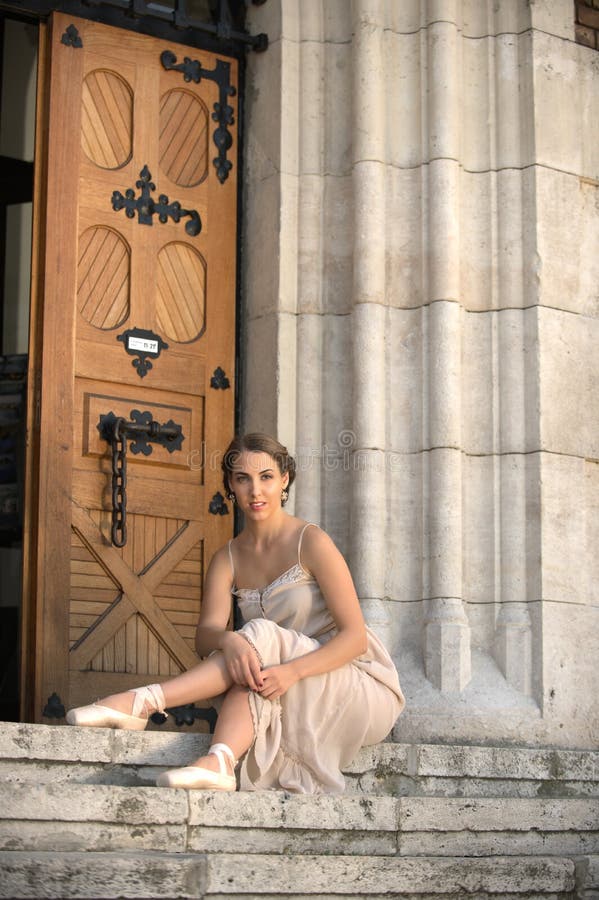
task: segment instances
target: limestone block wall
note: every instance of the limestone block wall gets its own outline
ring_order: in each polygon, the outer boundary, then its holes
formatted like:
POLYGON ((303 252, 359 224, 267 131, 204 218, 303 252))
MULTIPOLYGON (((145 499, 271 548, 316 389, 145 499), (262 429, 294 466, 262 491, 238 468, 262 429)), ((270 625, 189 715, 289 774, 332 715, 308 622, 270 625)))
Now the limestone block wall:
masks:
POLYGON ((598 521, 599 494, 597 324, 599 305, 599 52, 576 43, 572 0, 270 0, 251 12, 250 28, 269 33, 270 50, 249 60, 246 101, 242 339, 243 427, 273 431, 297 453, 299 468, 295 513, 323 525, 347 554, 367 618, 392 648, 409 704, 396 728, 395 739, 509 740, 591 747, 599 738, 595 704, 599 642, 598 521))

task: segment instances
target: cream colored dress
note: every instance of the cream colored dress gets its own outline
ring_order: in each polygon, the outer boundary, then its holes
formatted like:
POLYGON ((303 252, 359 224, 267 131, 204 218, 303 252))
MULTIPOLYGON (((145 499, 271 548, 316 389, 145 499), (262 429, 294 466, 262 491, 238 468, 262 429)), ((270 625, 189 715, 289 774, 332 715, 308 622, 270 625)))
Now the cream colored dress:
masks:
MULTIPOLYGON (((250 691, 249 698, 255 733, 254 743, 243 760, 240 775, 240 790, 282 789, 300 793, 342 793, 345 785, 342 770, 355 756, 361 747, 379 742, 388 735, 404 705, 396 669, 381 641, 368 628, 368 648, 364 655, 328 673, 305 678, 296 683, 279 699, 270 701, 250 691)), ((301 565, 301 544, 307 525, 301 531, 298 549, 298 562, 263 589, 233 589, 244 623, 239 632, 255 647, 263 667, 280 664, 318 649, 336 634, 337 629, 315 579, 301 565)), ((234 576, 233 559, 229 542, 229 553, 234 576)))

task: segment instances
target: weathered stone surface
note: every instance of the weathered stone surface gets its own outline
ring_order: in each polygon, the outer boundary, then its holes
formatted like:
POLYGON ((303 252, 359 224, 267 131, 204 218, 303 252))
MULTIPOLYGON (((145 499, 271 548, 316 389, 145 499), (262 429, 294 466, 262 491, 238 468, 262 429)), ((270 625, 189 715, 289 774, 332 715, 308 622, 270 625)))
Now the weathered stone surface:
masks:
POLYGON ((449 798, 421 798, 404 798, 400 799, 399 826, 401 831, 508 831, 526 831, 535 830, 541 832, 564 831, 599 831, 599 807, 595 800, 505 799, 488 800, 449 798))
POLYGON ((537 311, 533 309, 526 310, 509 309, 496 312, 470 312, 462 316, 462 337, 469 350, 463 361, 463 374, 468 387, 462 397, 462 444, 470 456, 488 458, 500 454, 523 454, 538 450, 538 424, 533 422, 532 412, 538 405, 537 369, 538 365, 537 311), (498 370, 502 374, 498 382, 498 370))
POLYGON ((7 758, 46 759, 77 761, 85 761, 90 760, 108 762, 112 761, 112 737, 115 731, 108 729, 71 729, 68 733, 63 729, 55 726, 35 725, 24 723, 3 723, 0 728, 0 756, 7 758))
POLYGON ((415 749, 414 762, 414 772, 419 775, 429 775, 454 777, 465 776, 476 778, 503 778, 541 780, 596 780, 599 776, 599 753, 557 749, 553 750, 528 748, 423 745, 415 749))
POLYGON ((125 765, 166 766, 174 767, 187 764, 197 758, 209 747, 211 738, 209 734, 194 734, 171 732, 134 732, 116 729, 113 733, 111 762, 118 762, 125 765))
MULTIPOLYGON (((535 179, 536 202, 539 209, 536 240, 537 248, 537 266, 539 298, 543 306, 578 314, 596 320, 599 316, 598 288, 599 274, 599 261, 594 250, 599 241, 599 181, 596 176, 589 178, 570 171, 565 172, 539 167, 535 179), (564 228, 560 211, 567 209, 568 227, 564 228)), ((564 346, 542 343, 541 349, 546 348, 548 356, 553 352, 559 373, 563 371, 560 365, 568 351, 568 345, 575 334, 583 338, 583 325, 571 319, 564 334, 565 342, 564 346)), ((554 397, 556 408, 560 409, 559 397, 554 397)), ((567 316, 560 316, 556 321, 567 322, 567 316)), ((589 328, 596 329, 596 323, 588 323, 589 328)), ((547 413, 554 404, 547 403, 547 413)), ((593 361, 585 359, 586 365, 593 361)))
POLYGON ((535 83, 536 159, 538 164, 554 169, 596 179, 599 168, 599 143, 597 139, 599 124, 599 97, 596 88, 599 72, 599 63, 593 53, 586 48, 541 32, 534 32, 535 83))
POLYGON ((596 900, 599 890, 599 855, 591 855, 578 859, 576 869, 576 878, 578 890, 578 894, 582 900, 596 900))
POLYGON ((0 847, 5 850, 55 850, 61 852, 79 850, 149 849, 176 852, 225 852, 300 854, 337 853, 363 855, 441 856, 560 853, 560 838, 570 853, 595 853, 599 848, 599 811, 596 800, 568 799, 502 799, 429 797, 319 796, 290 795, 283 792, 254 792, 230 794, 141 789, 102 785, 0 785, 0 808, 4 812, 0 828, 0 847))
MULTIPOLYGON (((521 747, 394 743, 389 741, 362 750, 346 769, 349 792, 361 790, 378 794, 392 790, 402 794, 413 790, 417 780, 419 791, 429 794, 437 791, 446 796, 470 790, 473 796, 489 796, 497 788, 497 796, 536 796, 539 791, 548 796, 592 796, 599 792, 599 752, 559 749, 538 749, 521 747), (400 778, 404 778, 403 788, 398 791, 400 778)), ((11 735, 18 735, 22 726, 16 723, 1 723, 0 728, 3 749, 0 753, 0 782, 18 784, 109 784, 134 787, 154 786, 156 776, 165 769, 185 765, 209 744, 209 735, 115 732, 110 762, 106 762, 103 742, 89 744, 87 761, 69 760, 68 753, 74 733, 84 730, 41 725, 28 725, 34 758, 15 756, 11 735), (47 758, 36 759, 43 752, 47 758)))
POLYGON ((550 833, 531 831, 485 832, 456 831, 452 832, 414 832, 400 835, 401 856, 431 855, 453 857, 467 854, 470 857, 490 857, 512 855, 528 856, 532 858, 542 855, 569 856, 577 856, 588 853, 597 853, 599 849, 599 832, 580 832, 550 833))
POLYGON ((188 804, 185 792, 153 788, 125 788, 109 785, 74 785, 48 784, 44 785, 24 784, 0 784, 0 809, 4 818, 40 820, 51 822, 82 822, 93 821, 126 823, 130 825, 180 823, 187 820, 188 804))
MULTIPOLYGON (((573 456, 554 453, 542 453, 541 460, 542 493, 543 499, 542 522, 542 553, 545 560, 542 591, 544 599, 560 603, 596 605, 599 597, 597 578, 599 571, 599 559, 594 550, 599 533, 599 466, 595 461, 573 456)), ((594 652, 591 642, 588 646, 589 655, 594 652)), ((558 641, 563 644, 563 635, 558 635, 558 641)), ((573 628, 578 629, 581 623, 573 623, 573 628)), ((587 640, 594 641, 592 632, 587 640)))
POLYGON ((206 868, 205 857, 193 854, 127 853, 114 853, 108 859, 105 853, 66 853, 38 852, 26 854, 5 851, 0 853, 0 896, 4 898, 82 898, 93 900, 111 900, 115 898, 201 898, 205 896, 206 868))
POLYGON ((199 848, 192 846, 188 838, 187 825, 154 825, 150 823, 137 824, 89 821, 54 821, 50 824, 46 821, 7 820, 0 821, 0 850, 28 852, 35 851, 50 851, 57 853, 80 851, 100 851, 105 853, 127 850, 150 850, 156 852, 181 853, 187 850, 194 851, 199 848))
MULTIPOLYGON (((0 898, 214 897, 229 900, 235 897, 346 897, 432 900, 432 896, 491 898, 540 897, 558 899, 574 889, 574 859, 579 897, 590 900, 598 873, 599 811, 595 800, 548 798, 414 797, 421 790, 470 792, 507 774, 538 791, 569 791, 574 776, 583 789, 597 784, 599 753, 495 747, 399 746, 388 743, 364 749, 354 763, 349 778, 370 779, 403 779, 406 796, 301 796, 272 791, 228 794, 74 783, 0 782, 0 898), (153 864, 160 861, 159 879, 153 864)), ((111 765, 135 770, 128 760, 163 749, 165 764, 189 745, 190 735, 122 734, 111 765)), ((61 747, 53 746, 59 761, 32 760, 32 766, 67 767, 61 747)), ((77 729, 54 729, 66 744, 77 729)), ((93 761, 72 763, 88 773, 93 761)), ((30 726, 44 734, 46 726, 30 726)))
POLYGON ((280 826, 268 829, 232 828, 194 826, 189 829, 187 850, 205 853, 226 853, 243 849, 247 854, 321 855, 325 846, 327 855, 394 856, 397 851, 397 837, 394 832, 369 830, 365 831, 355 830, 348 831, 328 829, 324 835, 319 829, 293 829, 280 826))
POLYGON ((462 25, 465 35, 469 37, 479 39, 489 35, 516 35, 530 28, 530 5, 524 0, 513 0, 513 2, 496 4, 490 7, 475 0, 464 0, 461 10, 462 14, 462 25))
POLYGON ((7 898, 77 898, 220 897, 230 899, 234 897, 369 897, 431 898, 430 887, 435 886, 435 896, 500 896, 506 898, 525 895, 549 898, 573 889, 574 865, 570 860, 543 858, 533 861, 520 858, 499 858, 495 860, 458 859, 407 859, 334 857, 284 858, 265 855, 246 857, 233 854, 214 854, 209 859, 204 855, 176 854, 113 853, 110 857, 110 875, 107 879, 105 853, 67 853, 59 855, 41 852, 29 854, 2 852, 0 856, 0 896, 7 898))
MULTIPOLYGON (((596 349, 599 336, 599 319, 555 310, 544 309, 539 313, 540 369, 540 389, 542 398, 553 398, 553 403, 544 405, 540 418, 542 449, 555 453, 566 454, 580 458, 599 459, 599 429, 595 426, 599 418, 599 395, 597 391, 598 369, 596 349)), ((595 301, 599 311, 599 301, 595 301)))
POLYGON ((343 892, 363 897, 374 893, 407 892, 414 894, 429 892, 432 884, 441 886, 444 893, 459 892, 464 895, 485 891, 500 893, 517 890, 538 896, 543 892, 572 890, 574 882, 574 865, 573 861, 546 857, 533 860, 519 858, 473 859, 396 859, 372 857, 316 857, 304 858, 261 856, 244 857, 222 854, 209 857, 207 883, 208 893, 231 893, 242 891, 259 895, 263 891, 271 890, 274 883, 282 895, 292 892, 328 892, 333 885, 335 894, 343 892))
POLYGON ((597 747, 599 743, 599 720, 597 716, 597 698, 599 690, 599 668, 593 663, 599 651, 599 607, 588 605, 575 605, 549 601, 544 604, 543 618, 547 636, 544 649, 545 716, 557 722, 562 729, 567 729, 573 703, 575 703, 581 720, 578 731, 583 746, 597 747), (563 635, 568 635, 568 643, 564 642, 563 635))
MULTIPOLYGON (((439 896, 443 896, 448 900, 463 900, 465 894, 461 891, 452 894, 426 893, 421 893, 387 891, 383 893, 371 893, 359 895, 370 900, 439 900, 439 896)), ((295 892, 284 895, 286 900, 331 900, 332 895, 336 900, 356 900, 356 894, 340 893, 305 893, 299 894, 295 892)), ((232 893, 223 894, 219 893, 209 895, 212 900, 248 900, 248 894, 232 893)), ((535 894, 535 900, 541 897, 545 900, 565 900, 562 891, 558 893, 546 892, 535 894)), ((477 891, 475 895, 476 900, 498 900, 498 894, 477 891)), ((507 893, 501 892, 501 900, 523 900, 522 893, 507 893)), ((260 893, 260 900, 280 900, 281 894, 264 894, 260 893)), ((597 900, 596 896, 590 895, 588 900, 597 900)))
POLYGON ((246 827, 251 823, 252 828, 327 829, 394 831, 398 828, 398 801, 390 797, 360 797, 291 795, 281 791, 250 792, 233 795, 192 791, 189 796, 190 812, 189 821, 191 825, 246 827))
POLYGON ((534 29, 572 41, 574 28, 574 18, 571 5, 569 0, 535 0, 533 4, 528 4, 530 8, 531 24, 534 29))

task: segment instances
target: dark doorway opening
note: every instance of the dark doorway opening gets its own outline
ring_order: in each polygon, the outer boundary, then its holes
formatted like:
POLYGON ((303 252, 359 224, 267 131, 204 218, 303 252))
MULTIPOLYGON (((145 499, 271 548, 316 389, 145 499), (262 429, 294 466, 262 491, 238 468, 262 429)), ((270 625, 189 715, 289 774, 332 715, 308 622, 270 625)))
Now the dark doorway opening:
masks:
POLYGON ((23 502, 25 471, 26 394, 29 325, 33 172, 38 35, 38 25, 2 13, 0 19, 0 719, 10 721, 19 719, 19 624, 21 608, 21 575, 23 552, 23 502))

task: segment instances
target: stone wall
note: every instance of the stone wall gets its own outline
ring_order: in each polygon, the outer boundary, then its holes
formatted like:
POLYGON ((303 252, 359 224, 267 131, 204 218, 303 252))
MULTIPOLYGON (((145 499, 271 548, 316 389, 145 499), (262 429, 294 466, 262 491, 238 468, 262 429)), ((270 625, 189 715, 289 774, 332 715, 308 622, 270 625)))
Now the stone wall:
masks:
POLYGON ((595 704, 599 642, 599 464, 597 335, 599 304, 599 54, 575 41, 575 9, 569 0, 270 0, 251 12, 250 29, 269 33, 269 51, 249 58, 246 103, 242 351, 244 428, 273 431, 295 451, 300 465, 294 512, 326 527, 348 557, 367 619, 392 648, 409 704, 395 731, 396 740, 495 740, 593 747, 599 737, 595 704))

